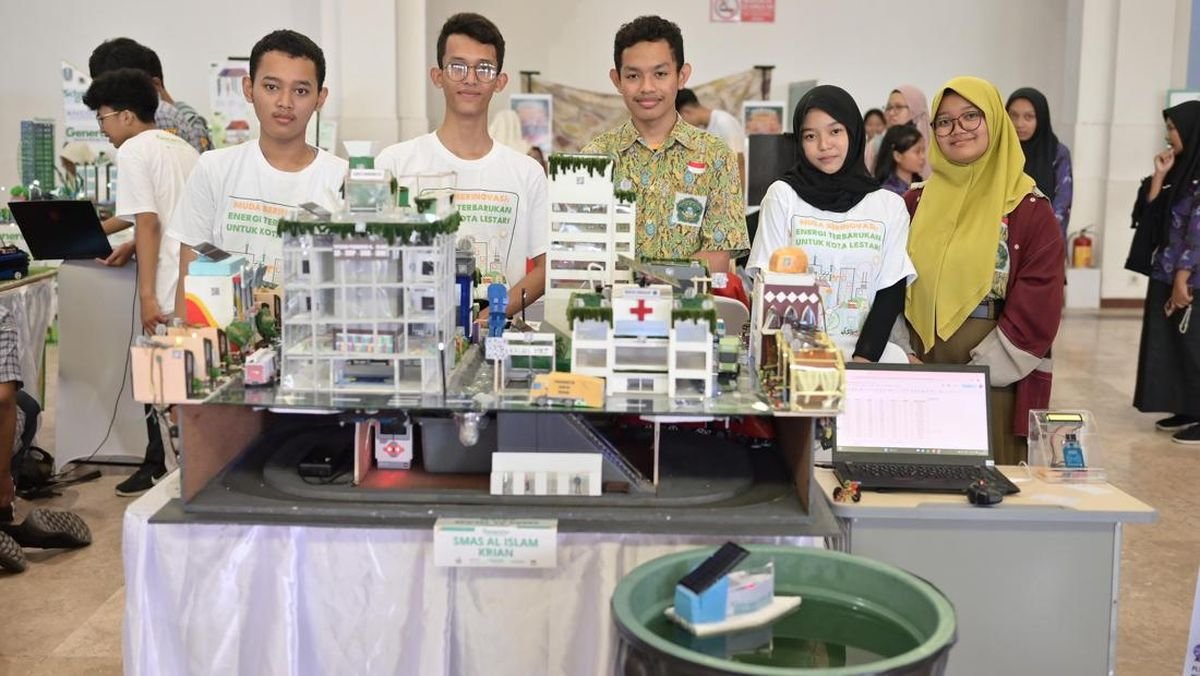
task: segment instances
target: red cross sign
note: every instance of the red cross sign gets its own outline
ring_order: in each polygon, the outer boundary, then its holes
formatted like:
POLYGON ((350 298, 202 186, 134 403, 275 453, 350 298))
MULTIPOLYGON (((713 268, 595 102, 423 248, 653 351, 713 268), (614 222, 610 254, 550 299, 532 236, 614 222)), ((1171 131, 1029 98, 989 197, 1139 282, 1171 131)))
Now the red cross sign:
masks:
POLYGON ((647 315, 651 315, 655 313, 653 307, 647 307, 644 299, 639 299, 636 307, 630 309, 631 314, 633 314, 637 316, 639 322, 645 321, 647 315))

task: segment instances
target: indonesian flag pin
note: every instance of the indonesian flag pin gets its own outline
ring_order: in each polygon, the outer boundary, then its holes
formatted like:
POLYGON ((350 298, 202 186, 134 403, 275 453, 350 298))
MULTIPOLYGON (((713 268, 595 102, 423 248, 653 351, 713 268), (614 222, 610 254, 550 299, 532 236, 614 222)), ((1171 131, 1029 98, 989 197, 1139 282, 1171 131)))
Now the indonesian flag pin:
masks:
POLYGON ((703 174, 707 170, 707 165, 705 162, 695 161, 689 161, 687 164, 687 171, 694 174, 699 175, 703 174))

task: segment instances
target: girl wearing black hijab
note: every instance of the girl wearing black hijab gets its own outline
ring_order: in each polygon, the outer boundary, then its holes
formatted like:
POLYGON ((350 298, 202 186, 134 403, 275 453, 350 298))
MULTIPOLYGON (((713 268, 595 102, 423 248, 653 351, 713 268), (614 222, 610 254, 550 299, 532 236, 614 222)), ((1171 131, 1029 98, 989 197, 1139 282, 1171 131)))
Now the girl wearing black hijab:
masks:
POLYGON ((1200 444, 1200 316, 1192 320, 1192 303, 1196 289, 1200 287, 1200 101, 1189 101, 1164 110, 1168 147, 1154 157, 1154 173, 1143 181, 1133 211, 1134 224, 1139 230, 1134 240, 1144 239, 1152 252, 1147 261, 1127 261, 1127 267, 1150 275, 1144 312, 1134 404, 1142 412, 1165 412, 1174 414, 1155 423, 1158 430, 1174 432, 1173 441, 1184 444, 1200 444))
POLYGON ((1073 195, 1073 182, 1070 152, 1066 146, 1060 142, 1053 131, 1048 103, 1044 95, 1038 90, 1026 87, 1013 92, 1006 105, 1007 111, 1015 126, 1025 157, 1025 173, 1033 178, 1038 188, 1050 201, 1065 238, 1069 222, 1073 195))
POLYGON ((827 334, 841 347, 847 360, 908 362, 904 350, 888 341, 890 331, 903 309, 906 286, 917 275, 906 250, 910 220, 903 198, 881 187, 868 173, 863 160, 866 142, 864 124, 856 102, 844 89, 824 84, 809 91, 798 104, 792 120, 799 148, 797 164, 768 188, 761 205, 760 222, 746 268, 766 272, 773 252, 788 245, 803 248, 808 256, 808 270, 817 280, 821 288, 827 334))

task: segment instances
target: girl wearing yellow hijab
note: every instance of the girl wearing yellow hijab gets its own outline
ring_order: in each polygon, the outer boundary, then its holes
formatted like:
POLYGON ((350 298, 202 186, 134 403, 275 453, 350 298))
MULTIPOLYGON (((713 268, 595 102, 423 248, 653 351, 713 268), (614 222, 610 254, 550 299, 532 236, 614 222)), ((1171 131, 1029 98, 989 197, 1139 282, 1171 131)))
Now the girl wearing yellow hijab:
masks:
POLYGON ((905 314, 912 332, 912 358, 931 363, 988 365, 993 388, 991 420, 993 446, 998 464, 1015 464, 1027 458, 1026 442, 1028 410, 1048 406, 1051 382, 1049 352, 1060 323, 1063 298, 1065 245, 1050 203, 1023 171, 1025 161, 1017 134, 995 86, 975 77, 958 77, 948 82, 934 97, 933 142, 929 149, 933 176, 905 195, 912 219, 908 250, 919 276, 908 288, 905 314))

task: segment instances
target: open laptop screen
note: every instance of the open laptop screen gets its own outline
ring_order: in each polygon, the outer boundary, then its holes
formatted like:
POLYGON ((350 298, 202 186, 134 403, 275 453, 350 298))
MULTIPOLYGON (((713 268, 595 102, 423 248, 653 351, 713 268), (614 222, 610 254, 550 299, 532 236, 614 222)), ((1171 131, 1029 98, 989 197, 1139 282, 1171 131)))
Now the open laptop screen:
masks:
POLYGON ((849 365, 846 371, 846 395, 844 411, 836 420, 836 455, 841 460, 850 460, 867 455, 889 455, 900 461, 919 457, 926 461, 935 460, 932 456, 987 459, 990 455, 988 372, 985 367, 917 365, 913 366, 849 365))

